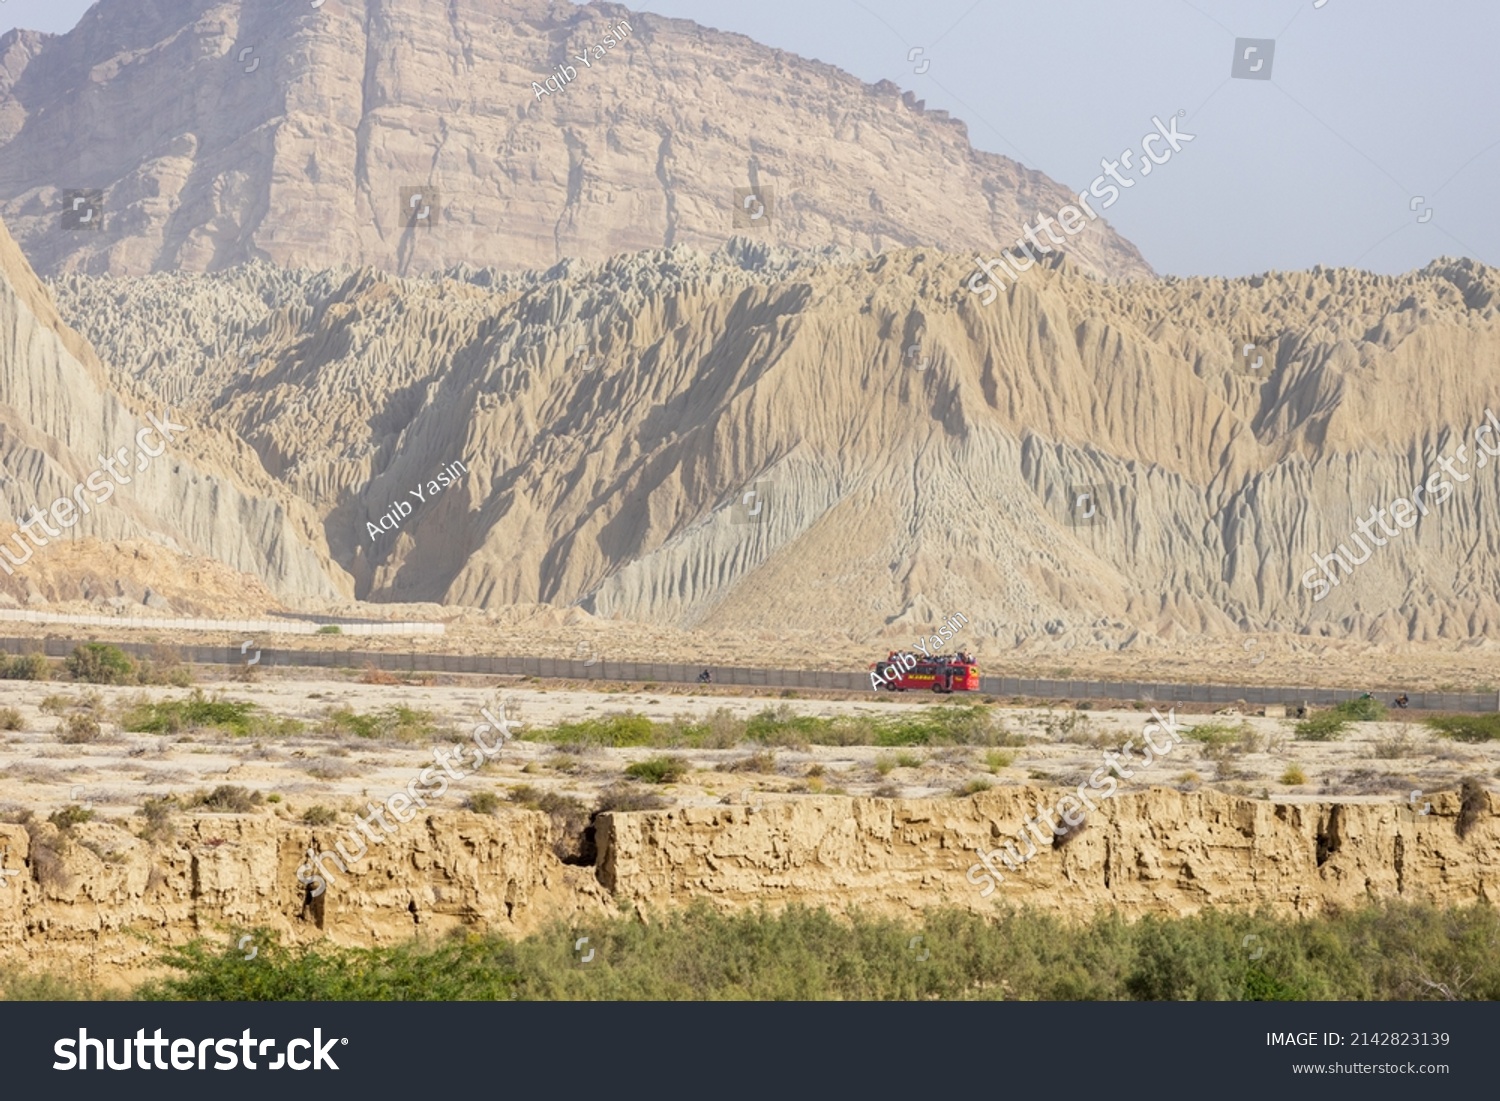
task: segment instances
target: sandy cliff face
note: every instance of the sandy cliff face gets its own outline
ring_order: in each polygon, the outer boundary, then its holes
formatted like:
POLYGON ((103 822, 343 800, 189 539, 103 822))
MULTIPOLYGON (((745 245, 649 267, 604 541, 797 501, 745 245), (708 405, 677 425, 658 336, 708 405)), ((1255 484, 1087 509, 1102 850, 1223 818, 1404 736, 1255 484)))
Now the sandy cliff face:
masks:
POLYGON ((198 937, 230 936, 232 928, 269 927, 293 942, 327 936, 346 944, 388 943, 420 932, 439 933, 461 925, 493 927, 523 934, 551 918, 601 912, 605 895, 588 870, 561 865, 548 846, 545 816, 519 811, 498 819, 457 812, 407 828, 342 875, 335 860, 325 862, 332 883, 317 903, 307 907, 297 871, 321 831, 265 817, 218 816, 187 821, 173 841, 154 846, 113 825, 87 823, 76 827, 66 841, 46 825, 35 844, 23 827, 0 825, 0 846, 8 868, 27 866, 30 876, 11 877, 0 899, 0 955, 34 960, 107 981, 143 968, 162 948, 198 937))
POLYGON ((296 942, 326 937, 343 944, 373 944, 465 926, 522 935, 549 923, 611 913, 623 901, 647 914, 705 899, 722 908, 796 903, 902 916, 949 905, 984 912, 997 905, 1023 904, 1082 918, 1109 907, 1128 915, 1188 914, 1213 906, 1306 915, 1386 898, 1454 905, 1500 898, 1500 832, 1491 795, 1464 838, 1457 837, 1458 796, 1431 794, 1431 815, 1382 804, 1276 804, 1206 792, 1185 794, 1161 788, 1103 802, 1082 832, 1061 849, 1044 849, 988 897, 966 877, 977 848, 996 849, 1058 791, 1007 789, 965 799, 898 800, 822 797, 758 807, 726 806, 600 816, 596 867, 563 865, 552 852, 547 818, 535 812, 506 812, 495 818, 454 811, 417 819, 341 875, 336 866, 321 906, 306 913, 297 870, 319 830, 266 816, 205 816, 186 820, 174 841, 153 846, 108 823, 85 823, 66 840, 42 825, 34 841, 23 827, 0 825, 5 868, 25 870, 0 895, 0 957, 116 982, 138 974, 159 948, 200 936, 230 938, 235 928, 265 926, 296 942))
POLYGON ((1063 790, 1003 789, 960 800, 810 799, 758 808, 701 808, 616 816, 600 833, 599 880, 614 893, 647 906, 680 905, 701 896, 729 908, 771 898, 900 914, 942 905, 984 911, 998 905, 1026 905, 1075 917, 1114 907, 1129 915, 1191 913, 1209 907, 1271 910, 1305 915, 1395 897, 1447 905, 1500 898, 1500 834, 1491 807, 1463 840, 1455 834, 1459 798, 1451 794, 1432 799, 1433 813, 1423 816, 1401 806, 1372 804, 1276 804, 1206 792, 1186 794, 1165 788, 1111 799, 1062 847, 1018 845, 1035 853, 1019 872, 1008 873, 998 855, 991 859, 1006 879, 986 894, 987 881, 976 852, 1002 849, 1040 809, 1055 806, 1063 790))
MULTIPOLYGON (((60 319, 49 296, 0 224, 0 473, 0 508, 18 524, 73 492, 121 448, 129 449, 113 492, 105 497, 88 489, 61 518, 77 517, 76 527, 57 528, 45 547, 12 540, 7 544, 18 563, 0 582, 0 589, 13 596, 73 597, 86 571, 62 578, 55 571, 57 544, 93 539, 154 542, 181 556, 204 555, 261 578, 285 596, 336 595, 341 588, 310 510, 266 478, 249 450, 232 436, 126 380, 111 378, 87 342, 60 319), (159 433, 145 437, 145 446, 162 452, 152 460, 137 454, 137 432, 169 413, 172 423, 186 428, 164 451, 159 433), (28 569, 40 557, 44 566, 28 569)), ((157 579, 157 591, 174 588, 170 577, 157 579)), ((0 537, 9 541, 15 526, 5 524, 0 537)), ((46 540, 45 529, 33 524, 33 533, 46 540)))
MULTIPOLYGON (((420 272, 462 263, 518 269, 676 244, 713 248, 735 232, 736 186, 770 190, 768 217, 746 221, 747 230, 784 245, 870 250, 920 244, 992 254, 1040 214, 1055 214, 1073 196, 1040 173, 970 147, 964 124, 924 108, 890 82, 867 86, 840 70, 685 21, 638 14, 618 5, 495 0, 453 5, 445 0, 339 0, 318 8, 221 0, 102 0, 74 31, 52 39, 19 32, 0 41, 0 211, 41 271, 212 271, 260 257, 293 266, 367 264, 387 271, 420 272), (59 233, 64 191, 102 189, 106 217, 100 233, 59 233), (424 193, 433 210, 424 223, 409 220, 407 187, 424 193), (565 64, 577 74, 539 98, 533 87, 565 64)), ((1150 274, 1136 249, 1101 221, 1073 242, 1079 264, 1105 275, 1150 274)))

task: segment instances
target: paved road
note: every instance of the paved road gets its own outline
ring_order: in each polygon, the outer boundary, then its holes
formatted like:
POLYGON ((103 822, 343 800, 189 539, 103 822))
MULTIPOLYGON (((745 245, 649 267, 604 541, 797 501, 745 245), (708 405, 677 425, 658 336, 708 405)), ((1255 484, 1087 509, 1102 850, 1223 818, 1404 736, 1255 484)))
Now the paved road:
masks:
MULTIPOLYGON (((359 669, 369 666, 389 671, 513 675, 586 680, 695 684, 702 667, 695 665, 461 655, 346 652, 327 650, 249 650, 243 654, 239 647, 177 646, 181 659, 194 664, 243 665, 258 653, 261 667, 333 667, 359 669)), ((1369 691, 1387 705, 1401 690, 1394 688, 1323 689, 1291 686, 1252 686, 1038 679, 982 676, 980 693, 998 696, 1067 700, 1135 700, 1160 703, 1243 704, 1254 709, 1270 704, 1329 706, 1369 691)), ((714 685, 826 690, 871 691, 866 671, 838 672, 714 666, 712 672, 714 685)), ((1500 711, 1500 698, 1494 693, 1427 693, 1408 690, 1411 710, 1490 712, 1500 711)), ((45 654, 64 658, 81 640, 45 639, 45 654)), ((38 639, 0 639, 0 650, 20 654, 37 648, 38 639)), ((134 656, 150 656, 153 644, 122 643, 121 648, 134 656)))

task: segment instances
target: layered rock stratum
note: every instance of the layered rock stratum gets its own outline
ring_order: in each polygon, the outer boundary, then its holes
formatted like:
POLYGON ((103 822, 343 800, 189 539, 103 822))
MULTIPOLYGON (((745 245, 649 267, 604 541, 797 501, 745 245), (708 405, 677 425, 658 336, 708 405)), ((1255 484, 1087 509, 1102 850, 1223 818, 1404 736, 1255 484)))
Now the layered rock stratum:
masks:
POLYGON ((1066 846, 1041 848, 1022 870, 987 894, 979 876, 968 878, 978 849, 996 850, 1059 791, 1008 788, 964 799, 921 800, 815 797, 761 807, 728 806, 600 815, 594 864, 564 864, 552 851, 547 817, 538 812, 425 814, 343 872, 330 862, 327 892, 311 908, 297 874, 309 847, 327 843, 315 828, 265 816, 209 815, 189 819, 171 842, 150 843, 109 822, 84 823, 63 839, 52 829, 0 824, 0 846, 8 868, 24 870, 0 896, 0 960, 115 984, 156 969, 161 949, 202 935, 232 941, 233 930, 263 926, 287 940, 370 945, 467 926, 523 935, 551 923, 607 916, 624 904, 647 916, 705 900, 722 910, 799 904, 905 917, 948 906, 982 912, 1019 904, 1080 919, 1111 909, 1129 918, 1226 909, 1309 916, 1396 898, 1447 906, 1493 900, 1500 889, 1500 836, 1490 795, 1460 833, 1458 795, 1432 794, 1430 814, 1389 804, 1331 803, 1276 804, 1215 793, 1155 789, 1109 799, 1066 846))
MULTIPOLYGON (((993 252, 1016 241, 1024 225, 1073 201, 1072 192, 1038 172, 971 146, 965 126, 886 81, 870 86, 834 67, 688 22, 637 13, 615 4, 578 5, 550 0, 336 0, 268 5, 231 0, 101 0, 72 32, 56 37, 17 30, 0 39, 0 211, 39 270, 126 274, 214 271, 260 258, 296 268, 348 263, 413 274, 463 263, 518 270, 678 244, 712 250, 735 233, 736 218, 767 241, 798 248, 845 247, 872 252, 912 245, 993 252), (70 190, 102 192, 102 230, 78 233, 59 228, 70 190), (746 211, 735 188, 754 189, 762 206, 746 211), (561 83, 559 65, 576 73, 561 83)), ((1069 243, 1078 264, 1104 276, 1150 275, 1137 249, 1101 221, 1069 243)))

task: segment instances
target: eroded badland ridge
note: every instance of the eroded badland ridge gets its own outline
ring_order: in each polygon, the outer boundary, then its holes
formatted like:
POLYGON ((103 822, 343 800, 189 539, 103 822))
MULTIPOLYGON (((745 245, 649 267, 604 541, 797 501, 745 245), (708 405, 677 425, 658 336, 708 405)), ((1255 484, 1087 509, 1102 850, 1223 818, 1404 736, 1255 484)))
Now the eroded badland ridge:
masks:
POLYGON ((815 618, 859 635, 936 623, 962 610, 974 634, 1008 644, 1069 633, 1095 644, 1265 628, 1393 642, 1490 635, 1500 613, 1500 483, 1473 438, 1500 391, 1497 272, 1470 261, 1443 261, 1398 278, 1327 269, 1250 278, 1104 283, 1070 267, 1038 268, 991 305, 964 289, 972 259, 908 249, 877 258, 783 253, 739 242, 711 256, 678 248, 522 276, 405 280, 371 271, 285 272, 260 265, 208 277, 64 278, 55 285, 64 310, 110 359, 150 388, 216 417, 254 450, 264 473, 321 516, 338 583, 369 599, 498 606, 533 601, 580 605, 597 614, 685 627, 779 629, 815 618), (1349 542, 1360 518, 1432 480, 1461 445, 1469 449, 1448 494, 1335 587, 1305 584, 1315 558, 1349 542), (376 538, 368 524, 457 459, 472 473, 376 538), (1079 486, 1095 491, 1106 522, 1072 524, 1068 502, 1079 486), (736 504, 758 484, 768 507, 750 524, 736 504))
POLYGON ((0 495, 7 515, 26 525, 33 539, 6 528, 3 589, 14 599, 70 599, 80 595, 126 597, 139 606, 154 592, 191 607, 191 590, 216 572, 249 574, 288 596, 337 593, 323 540, 311 509, 275 484, 240 439, 158 398, 103 366, 91 346, 59 318, 54 303, 0 224, 0 468, 6 475, 0 495), (115 547, 91 564, 77 555, 79 539, 115 547), (107 457, 113 460, 112 472, 90 480, 107 457), (169 564, 156 572, 132 567, 164 560, 169 564), (183 564, 194 556, 214 561, 183 564))

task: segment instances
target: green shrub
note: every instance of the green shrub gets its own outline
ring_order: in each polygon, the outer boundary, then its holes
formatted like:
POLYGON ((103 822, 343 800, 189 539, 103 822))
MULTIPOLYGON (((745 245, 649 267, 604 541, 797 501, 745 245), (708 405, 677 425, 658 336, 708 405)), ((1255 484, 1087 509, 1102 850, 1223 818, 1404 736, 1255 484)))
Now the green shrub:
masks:
POLYGON ((63 1001, 85 1002, 115 1000, 120 996, 71 978, 32 974, 13 965, 0 968, 0 1003, 22 1002, 63 1001))
POLYGON ((345 734, 367 739, 391 739, 408 742, 434 738, 442 734, 444 729, 436 721, 432 713, 398 705, 385 708, 375 713, 361 714, 347 707, 341 707, 327 712, 319 728, 324 733, 345 734))
POLYGON ((65 661, 65 666, 69 676, 76 681, 98 684, 131 684, 136 678, 136 664, 117 646, 101 643, 88 643, 77 647, 65 661))
POLYGON ((384 724, 384 736, 401 741, 417 741, 430 739, 442 735, 444 728, 437 723, 434 715, 429 711, 414 709, 399 704, 382 710, 379 714, 384 724))
POLYGON ((94 818, 94 812, 77 805, 69 805, 51 815, 48 820, 61 831, 68 831, 77 825, 90 821, 94 818))
POLYGON ((126 705, 121 714, 121 728, 131 732, 166 735, 207 728, 220 729, 238 736, 279 736, 299 733, 304 725, 296 720, 267 715, 254 703, 225 699, 219 696, 205 697, 201 689, 195 689, 187 699, 150 701, 141 695, 126 705))
POLYGON ((319 627, 315 633, 319 635, 341 635, 342 631, 340 626, 336 624, 328 624, 319 627))
POLYGON ((1345 733, 1350 721, 1333 709, 1296 723, 1294 728, 1297 737, 1304 740, 1321 741, 1337 740, 1345 733))
POLYGON ((1386 718, 1387 710, 1384 704, 1372 697, 1343 701, 1331 710, 1342 717, 1351 721, 1380 721, 1386 718))
POLYGON ((1294 786, 1305 784, 1307 780, 1306 774, 1301 767, 1294 763, 1286 768, 1280 780, 1283 785, 1294 786))
POLYGON ((998 772, 1003 769, 1011 766, 1014 759, 1014 754, 992 749, 986 752, 985 761, 991 772, 998 772))
POLYGON ((1466 742, 1480 742, 1500 739, 1500 714, 1436 716, 1425 720, 1427 725, 1443 737, 1466 742))
POLYGON ((1002 724, 997 722, 989 708, 978 704, 935 707, 904 716, 892 716, 875 721, 877 745, 891 747, 922 745, 1002 745, 1015 743, 1002 724))
POLYGON ((592 745, 615 748, 623 748, 653 745, 656 727, 647 716, 633 712, 619 714, 584 720, 576 723, 564 723, 550 730, 529 736, 555 744, 592 745))
POLYGON ((1203 723, 1183 731, 1186 737, 1212 747, 1228 746, 1238 741, 1241 736, 1240 727, 1219 723, 1203 723))
POLYGON ((991 790, 992 784, 988 779, 976 778, 959 788, 956 794, 961 797, 965 797, 991 790))
POLYGON ((36 653, 10 657, 0 654, 0 679, 23 680, 33 681, 49 679, 52 671, 51 663, 44 655, 36 653))
POLYGON ((200 808, 217 813, 250 813, 263 803, 263 798, 259 792, 253 792, 236 785, 221 785, 207 793, 199 793, 192 798, 187 805, 188 809, 200 808))
POLYGON ((499 809, 501 800, 495 793, 490 791, 481 790, 471 793, 468 797, 465 804, 468 810, 481 814, 492 815, 499 809))
POLYGON ((682 778, 688 771, 686 763, 679 758, 664 756, 649 759, 632 764, 625 769, 626 775, 654 784, 673 783, 682 778))
POLYGON ((633 914, 590 920, 584 928, 556 922, 516 941, 496 932, 364 948, 340 947, 321 940, 284 948, 273 932, 259 931, 254 962, 236 948, 237 932, 168 952, 161 960, 173 973, 137 991, 138 999, 237 1001, 621 1001, 1037 1001, 1183 1000, 1409 1001, 1442 999, 1437 982, 1463 1000, 1494 1001, 1500 994, 1500 912, 1488 904, 1447 910, 1396 902, 1299 919, 1209 911, 1183 918, 1145 917, 1133 922, 1108 912, 1080 921, 1014 906, 983 914, 957 910, 927 910, 919 923, 801 907, 719 913, 702 902, 644 923, 633 914), (594 968, 580 968, 572 946, 585 934, 599 953, 594 968), (914 952, 912 938, 920 933, 931 952, 914 952))
POLYGON ((615 748, 638 747, 664 748, 727 748, 748 742, 772 746, 824 745, 896 747, 914 745, 1021 745, 1025 740, 1009 732, 989 709, 979 704, 926 708, 901 715, 876 717, 865 715, 825 717, 798 714, 783 704, 743 720, 725 708, 704 719, 679 718, 668 722, 654 722, 647 716, 634 712, 561 724, 551 729, 526 731, 523 738, 555 744, 596 745, 615 748))
POLYGON ((382 725, 377 715, 373 714, 362 715, 347 706, 329 710, 320 726, 320 731, 324 733, 348 734, 364 738, 377 738, 381 733, 382 725))

